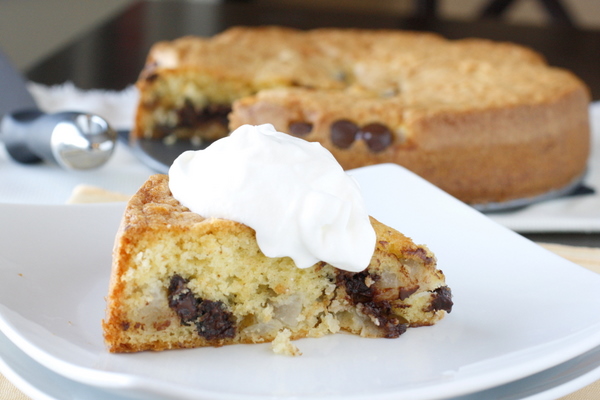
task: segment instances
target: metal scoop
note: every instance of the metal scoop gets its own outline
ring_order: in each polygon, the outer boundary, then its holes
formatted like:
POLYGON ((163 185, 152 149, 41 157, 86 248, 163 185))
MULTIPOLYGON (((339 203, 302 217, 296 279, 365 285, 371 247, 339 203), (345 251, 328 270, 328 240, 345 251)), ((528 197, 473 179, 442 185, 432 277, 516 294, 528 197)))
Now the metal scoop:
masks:
POLYGON ((117 134, 102 117, 94 114, 78 112, 63 112, 52 114, 46 114, 39 110, 32 96, 27 89, 24 79, 12 66, 5 55, 0 50, 0 138, 4 143, 7 151, 11 158, 20 163, 36 163, 43 160, 53 162, 67 169, 81 170, 97 168, 104 164, 113 153, 116 143, 117 134))

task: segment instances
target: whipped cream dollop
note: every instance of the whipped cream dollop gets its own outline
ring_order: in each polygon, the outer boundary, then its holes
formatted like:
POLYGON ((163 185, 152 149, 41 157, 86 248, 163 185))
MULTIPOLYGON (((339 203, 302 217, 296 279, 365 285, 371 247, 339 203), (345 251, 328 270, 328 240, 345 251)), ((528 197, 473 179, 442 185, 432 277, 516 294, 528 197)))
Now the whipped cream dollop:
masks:
POLYGON ((174 197, 190 210, 207 218, 222 218, 242 223, 254 229, 260 250, 268 257, 291 257, 298 268, 307 268, 322 260, 340 269, 355 272, 362 271, 368 266, 375 248, 376 235, 372 226, 358 185, 355 180, 344 171, 329 151, 317 143, 309 142, 277 131, 269 124, 257 126, 243 125, 228 136, 216 141, 204 150, 185 152, 176 159, 169 170, 169 187, 174 197))

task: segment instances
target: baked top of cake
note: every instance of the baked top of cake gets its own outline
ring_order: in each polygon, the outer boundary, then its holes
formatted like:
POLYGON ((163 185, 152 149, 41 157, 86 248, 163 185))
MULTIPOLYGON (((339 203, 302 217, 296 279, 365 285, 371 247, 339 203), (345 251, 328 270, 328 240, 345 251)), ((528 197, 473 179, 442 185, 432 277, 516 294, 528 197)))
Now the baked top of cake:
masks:
MULTIPOLYGON (((232 234, 254 231, 249 226, 229 220, 206 218, 191 211, 174 198, 169 188, 169 180, 167 175, 159 174, 151 176, 131 199, 128 204, 121 227, 129 234, 155 229, 162 230, 166 228, 181 231, 186 231, 199 226, 205 226, 207 230, 223 229, 232 234)), ((414 261, 422 261, 435 262, 435 258, 432 253, 414 244, 412 240, 379 222, 371 217, 370 220, 377 234, 378 240, 376 247, 380 249, 384 248, 392 254, 401 255, 403 251, 409 251, 403 256, 414 261)))
POLYGON ((434 112, 439 109, 470 109, 552 101, 574 90, 586 89, 581 81, 568 71, 548 66, 542 56, 533 50, 511 43, 503 43, 480 39, 449 40, 435 34, 388 30, 318 29, 307 31, 271 26, 254 28, 236 27, 210 38, 185 37, 169 42, 160 42, 154 45, 148 57, 146 67, 140 78, 140 85, 146 80, 151 82, 156 74, 171 70, 183 75, 190 73, 204 73, 222 85, 213 92, 203 93, 214 102, 231 102, 239 98, 265 89, 279 87, 299 87, 323 90, 352 90, 365 97, 398 98, 400 105, 412 112, 434 112))

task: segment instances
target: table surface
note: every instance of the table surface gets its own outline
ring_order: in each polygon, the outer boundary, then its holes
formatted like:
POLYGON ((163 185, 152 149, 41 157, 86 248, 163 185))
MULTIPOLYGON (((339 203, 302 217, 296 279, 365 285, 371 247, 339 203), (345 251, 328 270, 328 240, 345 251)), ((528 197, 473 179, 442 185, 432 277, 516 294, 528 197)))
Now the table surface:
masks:
MULTIPOLYGON (((451 39, 478 37, 518 43, 531 47, 544 55, 550 64, 571 70, 588 84, 594 100, 600 100, 600 31, 583 30, 562 26, 529 26, 511 25, 501 22, 480 20, 464 22, 435 19, 420 19, 390 14, 373 14, 325 11, 278 6, 274 7, 259 6, 249 1, 233 1, 216 4, 211 4, 183 1, 144 1, 135 3, 103 24, 92 29, 47 58, 38 63, 26 72, 28 78, 36 82, 49 85, 71 81, 83 89, 101 88, 120 90, 135 82, 150 48, 156 41, 172 39, 186 35, 210 36, 234 25, 281 25, 299 28, 346 27, 400 29, 437 32, 451 39)), ((600 234, 546 234, 526 234, 532 240, 575 245, 600 247, 600 234)))

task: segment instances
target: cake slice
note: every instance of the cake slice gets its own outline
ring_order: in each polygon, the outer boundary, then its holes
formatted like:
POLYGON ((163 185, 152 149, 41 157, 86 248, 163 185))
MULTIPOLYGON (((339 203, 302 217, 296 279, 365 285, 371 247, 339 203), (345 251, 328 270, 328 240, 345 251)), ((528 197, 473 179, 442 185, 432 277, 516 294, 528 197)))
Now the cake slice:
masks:
POLYGON ((444 275, 436 266, 436 258, 426 247, 417 245, 404 235, 372 218, 371 223, 376 235, 376 246, 368 267, 362 272, 347 272, 322 261, 301 270, 290 257, 266 257, 258 246, 255 231, 244 224, 225 219, 207 218, 191 211, 174 198, 169 188, 169 176, 155 174, 141 187, 128 204, 116 239, 106 317, 103 323, 105 341, 111 352, 130 352, 236 344, 271 342, 283 331, 291 340, 308 337, 317 337, 343 331, 367 337, 397 338, 409 327, 432 325, 444 317, 452 308, 451 291, 446 285, 444 275))

